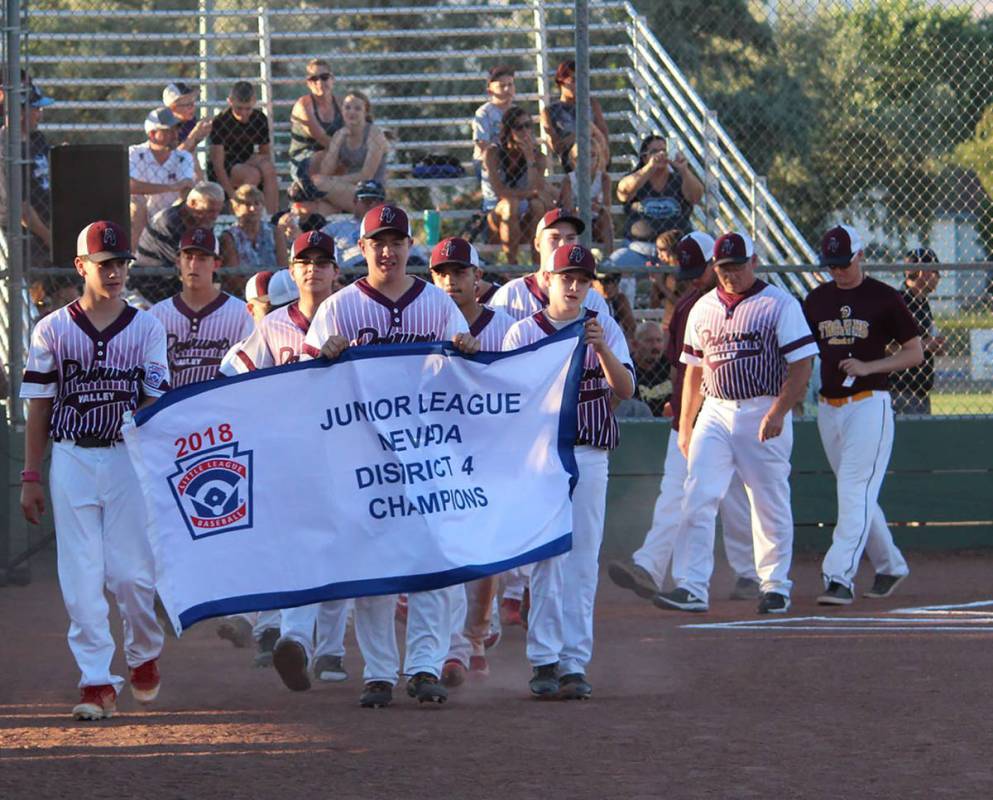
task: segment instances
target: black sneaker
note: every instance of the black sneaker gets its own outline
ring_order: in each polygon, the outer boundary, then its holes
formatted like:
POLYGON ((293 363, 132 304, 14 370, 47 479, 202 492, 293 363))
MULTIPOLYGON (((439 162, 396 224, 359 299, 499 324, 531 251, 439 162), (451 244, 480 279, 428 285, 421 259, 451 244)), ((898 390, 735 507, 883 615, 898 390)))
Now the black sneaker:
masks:
POLYGON ((762 594, 757 611, 760 614, 784 614, 789 610, 790 604, 790 599, 786 596, 776 592, 768 592, 762 594))
POLYGON ((273 666, 273 651, 281 633, 278 628, 269 628, 264 630, 257 643, 257 651, 254 660, 254 665, 259 668, 267 668, 273 666))
POLYGON ((592 687, 585 677, 583 673, 571 673, 562 676, 559 680, 559 697, 568 700, 585 700, 590 698, 592 694, 592 687))
POLYGON ((559 680, 557 674, 558 662, 532 668, 533 673, 529 683, 530 692, 533 697, 541 699, 552 699, 559 693, 559 680))
POLYGON ((382 681, 373 681, 365 684, 363 691, 360 697, 360 706, 366 708, 384 708, 390 705, 392 701, 392 684, 382 681))
POLYGON ((745 577, 738 577, 732 590, 729 597, 730 600, 752 600, 761 598, 760 584, 757 580, 745 577))
POLYGON ((630 590, 640 597, 650 599, 661 591, 650 574, 642 567, 629 559, 624 561, 616 560, 611 562, 608 566, 608 575, 615 584, 622 588, 630 590))
POLYGON ((408 680, 406 688, 408 696, 417 699, 419 703, 431 702, 441 704, 445 703, 448 698, 448 691, 433 674, 426 672, 418 672, 408 680))
POLYGON ((876 599, 888 597, 908 575, 893 576, 895 575, 879 574, 875 575, 872 587, 868 591, 864 593, 863 597, 876 599))
POLYGON ((280 639, 273 650, 272 663, 283 682, 291 691, 305 691, 311 687, 306 652, 302 644, 291 639, 280 639))
POLYGON ((315 659, 313 671, 315 678, 324 682, 341 682, 347 680, 348 676, 347 672, 343 664, 343 660, 341 656, 331 655, 322 655, 315 659))
POLYGON ((850 605, 853 601, 853 591, 836 581, 831 581, 824 593, 817 598, 818 605, 850 605))
POLYGON ((668 592, 656 594, 653 598, 653 602, 657 607, 668 610, 677 610, 691 612, 705 612, 709 610, 708 603, 685 589, 678 588, 668 592))

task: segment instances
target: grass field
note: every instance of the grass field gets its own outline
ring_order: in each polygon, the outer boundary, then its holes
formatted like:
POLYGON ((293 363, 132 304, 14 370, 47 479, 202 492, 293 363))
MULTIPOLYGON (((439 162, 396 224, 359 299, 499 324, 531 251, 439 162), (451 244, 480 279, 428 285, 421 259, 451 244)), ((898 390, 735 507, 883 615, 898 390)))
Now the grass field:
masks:
POLYGON ((993 393, 932 393, 931 398, 933 415, 993 415, 993 393))

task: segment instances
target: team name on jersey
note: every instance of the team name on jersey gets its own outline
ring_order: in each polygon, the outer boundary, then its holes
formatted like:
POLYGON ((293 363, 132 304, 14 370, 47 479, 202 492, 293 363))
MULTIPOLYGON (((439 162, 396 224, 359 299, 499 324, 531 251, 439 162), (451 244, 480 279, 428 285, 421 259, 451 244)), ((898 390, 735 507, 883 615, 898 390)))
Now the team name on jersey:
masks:
POLYGON ((143 379, 145 370, 140 366, 135 366, 128 369, 122 369, 106 366, 96 362, 85 367, 80 361, 73 359, 62 359, 62 376, 63 384, 68 384, 75 381, 89 383, 99 381, 118 381, 131 384, 137 384, 143 379))
POLYGON ((174 363, 174 359, 188 358, 193 359, 198 363, 202 363, 205 358, 225 353, 233 345, 227 336, 214 339, 191 339, 183 340, 178 335, 170 333, 167 336, 167 351, 170 363, 174 363))
POLYGON ((851 318, 851 306, 843 306, 840 310, 841 319, 823 320, 818 323, 818 330, 819 338, 832 345, 852 345, 856 339, 868 339, 870 329, 869 322, 865 320, 851 318))
POLYGON ((441 334, 423 334, 395 332, 381 336, 375 328, 365 327, 358 331, 353 341, 354 345, 388 344, 401 343, 411 343, 435 341, 442 338, 441 334))
POLYGON ((715 333, 708 329, 703 329, 700 334, 707 362, 711 364, 721 363, 735 359, 760 355, 763 351, 765 339, 763 331, 759 330, 747 331, 723 331, 715 333))

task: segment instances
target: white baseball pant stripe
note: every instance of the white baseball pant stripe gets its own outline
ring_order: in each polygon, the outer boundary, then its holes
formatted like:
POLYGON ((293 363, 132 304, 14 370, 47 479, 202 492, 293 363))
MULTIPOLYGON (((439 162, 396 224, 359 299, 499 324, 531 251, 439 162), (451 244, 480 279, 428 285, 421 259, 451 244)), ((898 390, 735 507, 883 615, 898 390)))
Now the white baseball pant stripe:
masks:
POLYGON ((323 655, 345 656, 344 637, 348 619, 349 601, 345 600, 327 601, 283 610, 281 616, 280 637, 293 640, 303 646, 309 663, 316 657, 323 655))
POLYGON ((827 459, 836 476, 838 513, 830 547, 823 561, 822 570, 825 587, 831 580, 853 589, 860 558, 865 549, 876 572, 899 576, 909 574, 909 568, 894 541, 878 499, 891 453, 894 433, 894 423, 890 397, 887 392, 874 391, 871 397, 836 407, 822 401, 818 405, 817 424, 827 459))
POLYGON ((741 476, 752 510, 752 527, 755 565, 762 593, 775 592, 789 597, 792 584, 788 577, 792 557, 793 523, 788 480, 793 437, 791 413, 786 414, 782 434, 763 443, 758 439, 759 426, 776 398, 762 397, 738 401, 726 401, 708 397, 705 401, 691 437, 687 479, 685 484, 682 517, 673 560, 673 577, 677 585, 709 602, 709 583, 713 569, 714 524, 718 506, 727 489, 734 471, 741 476))
MULTIPOLYGON (((458 602, 457 593, 463 589, 457 585, 433 591, 409 594, 406 633, 406 652, 403 671, 407 676, 426 671, 438 678, 451 642, 452 605, 458 602)), ((395 685, 398 679, 400 659, 396 641, 394 617, 397 599, 397 594, 355 598, 355 634, 365 662, 363 676, 364 682, 383 681, 395 685)))
POLYGON ((573 494, 573 547, 567 554, 535 564, 531 576, 531 604, 527 645, 528 660, 534 666, 558 662, 560 674, 585 673, 592 656, 593 642, 593 614, 598 575, 598 562, 603 533, 608 475, 608 451, 581 445, 574 450, 579 472, 579 478, 573 494))
MULTIPOLYGON (((678 447, 678 431, 672 430, 669 435, 659 495, 655 504, 652 523, 642 546, 633 555, 633 561, 650 573, 658 587, 662 587, 669 568, 681 521, 685 479, 687 474, 687 462, 678 447)), ((719 508, 721 518, 725 553, 729 563, 737 576, 758 580, 755 570, 752 536, 751 509, 740 477, 735 473, 719 508)))
POLYGON ((81 672, 79 687, 110 684, 120 693, 125 679, 110 672, 116 643, 111 632, 104 586, 113 594, 123 622, 124 648, 127 664, 133 668, 160 655, 165 637, 154 612, 154 561, 147 536, 146 513, 139 482, 123 445, 106 448, 81 448, 70 442, 53 444, 50 475, 51 497, 56 529, 58 574, 64 601, 70 620, 68 643, 81 672))

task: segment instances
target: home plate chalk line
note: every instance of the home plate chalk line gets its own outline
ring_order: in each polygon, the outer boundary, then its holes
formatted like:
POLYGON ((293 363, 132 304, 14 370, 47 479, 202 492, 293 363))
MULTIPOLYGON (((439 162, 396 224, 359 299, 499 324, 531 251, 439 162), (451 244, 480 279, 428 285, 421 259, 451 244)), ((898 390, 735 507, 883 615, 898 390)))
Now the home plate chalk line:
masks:
POLYGON ((933 605, 895 609, 878 616, 833 616, 769 617, 755 619, 680 625, 683 629, 704 630, 744 630, 765 631, 896 632, 900 631, 955 632, 964 633, 993 632, 993 599, 946 605, 933 605))

